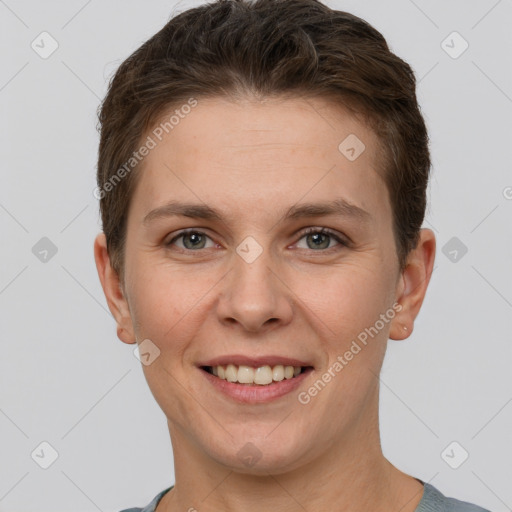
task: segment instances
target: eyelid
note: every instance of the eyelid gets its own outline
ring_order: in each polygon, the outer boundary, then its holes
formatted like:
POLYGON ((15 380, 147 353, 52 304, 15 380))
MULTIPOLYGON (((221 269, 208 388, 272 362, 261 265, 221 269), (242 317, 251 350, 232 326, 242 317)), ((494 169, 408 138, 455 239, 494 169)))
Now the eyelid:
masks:
MULTIPOLYGON (((298 238, 296 243, 309 234, 315 233, 316 234, 322 234, 327 235, 336 240, 338 244, 345 247, 349 247, 352 243, 350 239, 345 235, 329 228, 323 227, 308 227, 298 232, 295 236, 298 238)), ((216 244, 215 240, 204 231, 204 228, 187 228, 177 232, 170 241, 164 243, 165 247, 170 247, 178 239, 185 235, 193 233, 199 234, 208 238, 216 244)), ((312 252, 317 252, 319 253, 328 252, 337 246, 328 249, 315 251, 316 250, 309 250, 312 252)), ((195 250, 184 249, 178 248, 181 250, 187 252, 200 252, 201 249, 195 250)))

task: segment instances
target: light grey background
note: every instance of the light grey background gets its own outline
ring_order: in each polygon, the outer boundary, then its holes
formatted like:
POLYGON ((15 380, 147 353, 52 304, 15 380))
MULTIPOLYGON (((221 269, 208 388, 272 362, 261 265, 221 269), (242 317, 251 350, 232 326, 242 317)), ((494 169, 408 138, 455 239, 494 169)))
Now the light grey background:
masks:
MULTIPOLYGON (((2 238, 0 273, 1 340, 0 379, 0 512, 117 511, 124 507, 146 505, 156 493, 174 483, 172 452, 164 415, 150 393, 132 346, 120 343, 98 279, 93 257, 93 240, 100 228, 97 200, 93 197, 97 151, 96 108, 106 92, 107 80, 123 60, 166 23, 171 15, 201 2, 75 0, 71 1, 0 0, 1 67, 0 72, 1 150, 0 218, 2 238), (31 48, 32 41, 41 44, 41 32, 48 31, 60 47, 45 60, 31 48), (58 252, 44 263, 31 250, 42 237, 50 238, 58 252), (42 461, 51 452, 38 446, 45 440, 58 452, 58 459, 45 471, 30 457, 42 461)), ((512 446, 511 321, 512 313, 512 221, 511 119, 512 109, 511 37, 512 5, 511 0, 452 1, 392 0, 328 2, 330 6, 362 16, 385 35, 393 51, 410 63, 419 79, 418 94, 432 139, 433 172, 426 226, 435 230, 438 242, 437 260, 430 287, 411 339, 390 342, 381 377, 381 428, 384 453, 399 469, 431 483, 447 495, 477 503, 495 512, 512 511, 512 446), (455 440, 470 456, 458 469, 452 469, 440 454, 455 440), (465 255, 452 246, 442 248, 455 236, 468 248, 465 255), (451 32, 457 31, 470 47, 455 59, 464 42, 451 32)), ((448 450, 452 466, 461 456, 461 449, 448 450)))

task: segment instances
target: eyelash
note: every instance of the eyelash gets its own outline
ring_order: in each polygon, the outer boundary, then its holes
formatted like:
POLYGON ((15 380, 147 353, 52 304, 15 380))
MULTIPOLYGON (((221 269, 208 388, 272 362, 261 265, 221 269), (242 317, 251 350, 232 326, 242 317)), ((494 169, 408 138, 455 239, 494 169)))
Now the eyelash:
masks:
MULTIPOLYGON (((334 232, 327 228, 308 228, 300 234, 299 240, 311 234, 317 234, 326 235, 332 238, 338 242, 342 247, 349 247, 349 242, 343 239, 334 232)), ((205 237, 212 239, 207 234, 203 232, 196 229, 188 229, 182 231, 164 245, 167 247, 173 246, 174 242, 183 237, 190 234, 198 234, 205 237)), ((311 249, 311 251, 316 252, 329 252, 336 247, 332 247, 330 248, 316 251, 311 249)), ((202 249, 195 250, 178 248, 182 251, 189 252, 200 252, 202 249)))

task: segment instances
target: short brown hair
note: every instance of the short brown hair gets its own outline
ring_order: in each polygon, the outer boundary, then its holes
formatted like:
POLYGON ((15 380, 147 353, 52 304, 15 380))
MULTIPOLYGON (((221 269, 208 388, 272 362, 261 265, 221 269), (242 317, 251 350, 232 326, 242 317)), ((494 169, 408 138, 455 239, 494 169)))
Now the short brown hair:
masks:
POLYGON ((142 140, 164 112, 193 98, 258 96, 324 97, 340 104, 363 116, 380 141, 383 160, 378 162, 388 191, 393 212, 393 228, 400 270, 404 270, 408 253, 417 246, 426 206, 426 191, 430 168, 427 130, 416 99, 416 79, 409 65, 390 51, 384 37, 368 23, 352 14, 332 9, 315 0, 218 0, 178 14, 122 63, 110 81, 108 92, 98 111, 100 136, 97 176, 102 222, 112 266, 122 279, 124 272, 124 252, 128 211, 139 173, 124 171, 122 180, 112 181, 141 144, 142 140))

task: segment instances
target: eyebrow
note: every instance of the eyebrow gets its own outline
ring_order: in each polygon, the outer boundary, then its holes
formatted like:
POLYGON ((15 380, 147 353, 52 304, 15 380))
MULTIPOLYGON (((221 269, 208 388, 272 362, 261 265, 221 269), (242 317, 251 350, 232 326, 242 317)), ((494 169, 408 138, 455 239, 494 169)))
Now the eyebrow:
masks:
MULTIPOLYGON (((279 221, 293 220, 304 218, 335 215, 338 216, 352 218, 360 222, 367 223, 372 220, 372 216, 366 211, 342 198, 339 198, 332 201, 315 203, 304 203, 291 206, 285 214, 281 217, 279 221)), ((185 203, 172 200, 164 205, 152 210, 143 218, 143 224, 148 225, 152 220, 178 216, 182 216, 197 219, 225 221, 221 213, 205 204, 185 203)))

